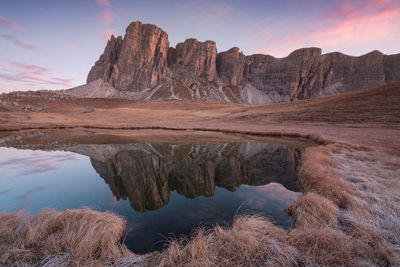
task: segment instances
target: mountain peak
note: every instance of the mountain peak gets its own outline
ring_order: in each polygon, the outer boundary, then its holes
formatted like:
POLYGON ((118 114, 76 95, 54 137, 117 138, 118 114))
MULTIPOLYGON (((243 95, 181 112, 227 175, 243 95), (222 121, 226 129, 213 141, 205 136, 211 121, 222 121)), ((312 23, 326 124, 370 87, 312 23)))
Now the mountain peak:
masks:
POLYGON ((168 35, 158 26, 137 21, 128 25, 124 38, 112 35, 103 53, 88 74, 87 83, 100 79, 107 83, 121 93, 120 95, 136 99, 158 100, 173 99, 207 100, 252 103, 292 101, 299 99, 334 94, 378 86, 388 82, 400 80, 400 66, 399 55, 384 55, 376 50, 359 57, 354 57, 339 53, 322 54, 321 48, 313 47, 297 49, 284 58, 277 58, 260 54, 245 56, 237 46, 223 52, 217 53, 216 42, 209 40, 202 42, 194 38, 189 38, 173 47, 169 46, 168 35))

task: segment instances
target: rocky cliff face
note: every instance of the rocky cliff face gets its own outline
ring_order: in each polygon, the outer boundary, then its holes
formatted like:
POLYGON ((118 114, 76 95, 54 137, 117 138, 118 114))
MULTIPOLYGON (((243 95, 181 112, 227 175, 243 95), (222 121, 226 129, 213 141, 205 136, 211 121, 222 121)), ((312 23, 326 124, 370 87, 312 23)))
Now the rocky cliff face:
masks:
POLYGON ((112 36, 108 42, 103 54, 90 71, 87 80, 88 85, 71 91, 71 94, 86 96, 91 95, 101 96, 99 85, 103 88, 108 88, 108 93, 103 96, 110 96, 110 86, 117 90, 111 95, 118 97, 147 100, 185 99, 253 103, 257 103, 291 101, 364 89, 400 80, 400 54, 392 55, 384 55, 377 50, 359 57, 354 57, 335 52, 323 55, 320 48, 303 48, 295 51, 285 58, 275 58, 271 56, 259 54, 246 56, 236 47, 224 52, 217 53, 215 41, 200 42, 194 38, 169 48, 168 36, 163 30, 154 25, 133 22, 128 26, 124 38, 112 36), (96 94, 90 93, 94 89, 96 94))
POLYGON ((167 58, 169 43, 167 34, 162 30, 154 25, 148 24, 143 24, 140 22, 135 22, 130 24, 126 30, 125 38, 118 37, 117 40, 112 36, 105 49, 104 53, 89 73, 87 81, 89 83, 97 79, 102 79, 108 82, 118 90, 138 92, 144 89, 153 87, 165 81, 168 75, 167 58), (109 56, 111 50, 116 58, 109 56), (102 77, 98 74, 104 69, 102 77))
POLYGON ((195 82, 200 79, 204 81, 208 81, 210 82, 214 81, 217 76, 216 67, 216 58, 217 56, 216 43, 212 41, 200 42, 195 39, 188 39, 183 43, 178 43, 176 48, 169 48, 168 60, 169 66, 176 78, 181 80, 186 83, 190 83, 195 82))
POLYGON ((115 38, 113 34, 108 42, 105 49, 103 55, 101 55, 99 59, 92 68, 87 78, 87 82, 94 81, 98 79, 104 79, 105 81, 109 81, 115 64, 116 64, 119 57, 122 45, 122 37, 115 38))

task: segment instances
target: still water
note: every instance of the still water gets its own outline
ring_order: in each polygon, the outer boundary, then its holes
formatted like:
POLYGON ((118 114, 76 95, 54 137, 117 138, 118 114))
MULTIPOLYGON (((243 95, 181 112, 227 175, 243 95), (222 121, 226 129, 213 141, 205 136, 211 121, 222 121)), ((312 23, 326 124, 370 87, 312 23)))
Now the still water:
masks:
POLYGON ((44 208, 53 208, 59 210, 78 208, 84 206, 101 211, 109 210, 122 216, 128 221, 128 231, 123 242, 133 251, 140 254, 162 249, 168 238, 187 236, 196 228, 231 224, 235 215, 256 214, 268 217, 277 225, 287 228, 291 226, 292 220, 285 210, 299 195, 296 182, 301 150, 294 148, 275 144, 249 143, 191 144, 182 145, 166 144, 130 144, 72 145, 62 151, 49 151, 8 148, 0 148, 0 211, 15 211, 21 209, 34 213, 44 208))

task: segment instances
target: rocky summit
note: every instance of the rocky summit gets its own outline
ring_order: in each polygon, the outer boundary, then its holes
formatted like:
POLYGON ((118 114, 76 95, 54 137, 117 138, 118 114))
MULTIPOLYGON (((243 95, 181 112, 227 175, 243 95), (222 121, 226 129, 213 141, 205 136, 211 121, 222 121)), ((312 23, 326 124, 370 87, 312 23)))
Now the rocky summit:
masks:
POLYGON ((258 54, 246 56, 237 47, 218 53, 214 41, 201 42, 195 39, 189 39, 173 47, 169 46, 168 35, 161 29, 155 25, 133 22, 127 28, 124 38, 111 36, 102 55, 89 72, 86 85, 70 89, 66 92, 74 95, 88 97, 116 97, 141 100, 162 100, 177 99, 234 102, 254 104, 272 102, 285 102, 369 88, 400 80, 400 54, 385 55, 376 50, 358 57, 350 56, 337 52, 322 55, 320 48, 304 48, 296 50, 284 58, 278 58, 268 55, 258 54))

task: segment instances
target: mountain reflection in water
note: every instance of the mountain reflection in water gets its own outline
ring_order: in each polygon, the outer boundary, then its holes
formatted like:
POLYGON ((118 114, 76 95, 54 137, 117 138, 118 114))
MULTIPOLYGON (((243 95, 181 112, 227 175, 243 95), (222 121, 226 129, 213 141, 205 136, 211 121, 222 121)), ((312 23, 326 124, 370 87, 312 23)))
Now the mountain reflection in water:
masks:
POLYGON ((168 203, 170 199, 170 191, 175 191, 187 198, 195 198, 199 196, 212 197, 216 186, 224 188, 232 192, 242 184, 254 186, 265 185, 272 182, 281 184, 290 191, 297 191, 296 179, 297 175, 296 171, 300 158, 300 153, 298 149, 275 144, 255 143, 226 143, 224 144, 188 144, 184 145, 162 144, 99 145, 81 145, 74 151, 90 156, 93 167, 109 186, 117 200, 128 198, 133 209, 140 212, 159 209, 168 203))
POLYGON ((85 206, 102 211, 111 211, 124 217, 128 225, 128 231, 123 242, 135 253, 141 254, 156 250, 162 250, 168 238, 175 237, 188 236, 199 227, 211 227, 216 224, 229 226, 236 214, 257 214, 267 217, 275 224, 288 229, 292 224, 292 220, 285 210, 299 195, 297 187, 297 168, 300 161, 301 149, 275 144, 248 142, 244 143, 199 144, 165 144, 145 143, 123 144, 52 144, 36 145, 22 144, 20 148, 27 149, 0 148, 2 174, 0 180, 0 209, 6 211, 14 211, 22 208, 34 213, 44 208, 54 208, 58 210, 73 209, 85 206))

